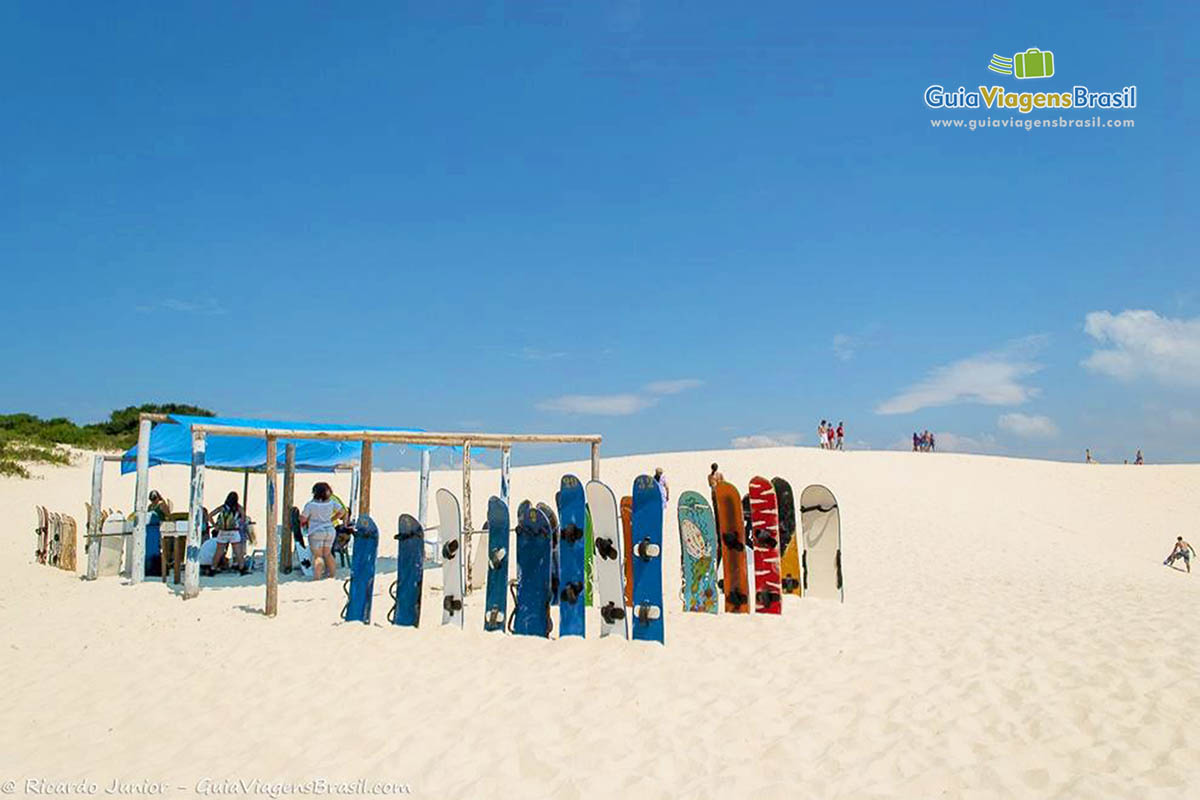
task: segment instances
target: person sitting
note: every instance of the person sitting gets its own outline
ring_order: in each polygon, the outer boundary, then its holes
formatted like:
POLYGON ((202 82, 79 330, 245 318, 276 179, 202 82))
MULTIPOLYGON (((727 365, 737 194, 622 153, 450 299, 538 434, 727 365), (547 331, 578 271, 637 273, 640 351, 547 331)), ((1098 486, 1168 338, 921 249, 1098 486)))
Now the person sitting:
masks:
POLYGON ((213 572, 218 574, 223 568, 227 547, 232 544, 234 553, 233 566, 241 574, 248 574, 244 564, 245 542, 244 532, 246 525, 244 511, 240 505, 237 492, 229 492, 224 503, 209 515, 209 521, 215 530, 216 548, 212 563, 213 572))
POLYGON ((336 531, 336 523, 347 516, 347 510, 343 503, 335 497, 329 484, 324 482, 317 482, 312 488, 313 499, 306 504, 300 514, 301 526, 307 529, 308 544, 311 552, 313 568, 313 580, 320 580, 327 576, 331 578, 336 577, 336 563, 332 552, 336 531))
POLYGON ((1178 536, 1175 544, 1170 554, 1164 562, 1164 565, 1173 566, 1175 561, 1182 558, 1184 560, 1187 571, 1190 573, 1190 559, 1195 556, 1196 552, 1189 542, 1185 541, 1182 536, 1178 536))

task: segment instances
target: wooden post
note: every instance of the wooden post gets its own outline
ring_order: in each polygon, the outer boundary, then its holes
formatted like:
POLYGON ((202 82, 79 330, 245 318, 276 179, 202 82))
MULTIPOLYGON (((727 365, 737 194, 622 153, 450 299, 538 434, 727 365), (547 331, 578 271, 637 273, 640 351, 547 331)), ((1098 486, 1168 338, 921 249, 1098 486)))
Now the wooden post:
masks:
POLYGON ((501 450, 500 483, 500 499, 507 505, 509 504, 510 488, 511 452, 511 446, 504 446, 501 450))
POLYGON ((348 515, 356 515, 356 510, 359 503, 361 483, 361 464, 353 464, 351 471, 351 478, 349 498, 349 504, 347 508, 348 515))
POLYGON ((424 530, 427 524, 428 501, 431 467, 431 449, 422 449, 420 456, 420 469, 418 515, 418 520, 424 530))
POLYGON ((184 599, 195 598, 199 593, 199 556, 201 545, 201 534, 205 526, 204 511, 204 481, 206 438, 204 432, 192 432, 192 456, 189 507, 189 522, 187 535, 186 562, 184 576, 184 599))
POLYGON ((136 520, 128 559, 131 584, 142 583, 145 571, 146 534, 148 518, 149 468, 149 451, 152 422, 148 419, 141 419, 139 423, 139 434, 137 448, 137 480, 135 506, 136 520))
POLYGON ((373 467, 373 447, 371 441, 363 440, 360 462, 361 472, 358 517, 360 519, 370 514, 371 492, 371 475, 373 467))
POLYGON ((272 618, 277 615, 278 589, 279 550, 276 505, 277 461, 277 439, 269 436, 266 440, 265 504, 264 523, 266 527, 266 584, 265 615, 272 618))
POLYGON ((594 481, 600 481, 600 469, 599 442, 592 441, 591 446, 591 479, 594 481))
POLYGON ((93 580, 97 579, 101 547, 100 528, 104 459, 103 455, 98 454, 94 456, 92 479, 90 512, 87 522, 87 564, 85 576, 86 580, 93 580))
POLYGON ((466 550, 466 586, 464 594, 470 591, 472 582, 473 564, 473 554, 475 539, 471 515, 471 441, 465 441, 462 448, 463 458, 462 466, 463 472, 462 495, 462 526, 467 535, 466 550))
POLYGON ((249 496, 248 492, 249 488, 249 470, 244 472, 243 485, 243 491, 241 497, 241 504, 244 510, 249 508, 249 496))
POLYGON ((291 509, 295 504, 295 472, 296 446, 294 442, 288 442, 285 447, 285 468, 283 490, 283 500, 281 517, 285 531, 281 541, 280 566, 285 575, 292 571, 292 534, 290 529, 291 509))

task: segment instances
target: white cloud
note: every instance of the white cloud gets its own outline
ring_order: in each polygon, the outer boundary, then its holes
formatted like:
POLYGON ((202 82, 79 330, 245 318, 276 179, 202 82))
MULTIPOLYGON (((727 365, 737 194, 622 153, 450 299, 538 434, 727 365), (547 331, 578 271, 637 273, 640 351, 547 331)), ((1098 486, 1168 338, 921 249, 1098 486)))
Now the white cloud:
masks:
POLYGON ((1107 349, 1097 349, 1081 363, 1088 369, 1126 382, 1146 377, 1167 385, 1200 387, 1200 318, 1188 320, 1163 317, 1150 310, 1126 310, 1114 315, 1107 311, 1092 312, 1086 315, 1084 331, 1101 345, 1108 345, 1107 349))
POLYGON ((944 406, 960 403, 974 403, 986 405, 1020 405, 1039 393, 1038 389, 1025 385, 1021 380, 1035 373, 1041 368, 1032 358, 1044 342, 1044 337, 1034 336, 1018 340, 997 351, 986 352, 934 368, 926 377, 880 404, 875 411, 884 415, 910 413, 926 408, 944 406))
POLYGON ((736 449, 743 449, 776 447, 795 446, 803 440, 800 433, 779 433, 777 434, 761 434, 738 436, 731 439, 730 446, 736 449))
POLYGON ((832 340, 832 348, 836 357, 840 360, 845 361, 849 361, 855 356, 858 343, 856 338, 847 334, 840 333, 835 335, 832 340))
POLYGON ((649 383, 644 387, 644 391, 656 395, 671 395, 680 393, 703 385, 704 381, 697 379, 682 379, 658 381, 649 383))
POLYGON ((1009 413, 999 416, 997 424, 1000 429, 1024 438, 1048 438, 1057 436, 1059 432, 1058 427, 1049 417, 1042 415, 1030 415, 1019 413, 1009 413))
POLYGON ((658 404, 664 396, 673 395, 704 385, 702 380, 690 378, 650 382, 640 392, 602 395, 586 395, 580 394, 564 395, 546 399, 535 405, 540 410, 575 414, 613 416, 621 416, 633 414, 658 404))
POLYGON ((630 415, 654 405, 658 399, 635 394, 628 393, 624 394, 600 395, 563 395, 539 402, 536 407, 541 410, 577 414, 615 416, 630 415))

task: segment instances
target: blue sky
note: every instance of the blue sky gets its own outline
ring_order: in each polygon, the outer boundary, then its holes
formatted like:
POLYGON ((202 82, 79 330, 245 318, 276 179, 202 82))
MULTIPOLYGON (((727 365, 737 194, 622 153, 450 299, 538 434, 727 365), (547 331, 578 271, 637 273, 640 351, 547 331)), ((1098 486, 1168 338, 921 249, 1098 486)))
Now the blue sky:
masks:
POLYGON ((1200 448, 1200 288, 1196 281, 1195 6, 1164 3, 969 4, 858 4, 851 10, 783 3, 617 3, 340 4, 6 4, 0 9, 5 125, 0 128, 0 255, 8 280, 0 409, 93 420, 122 405, 152 401, 196 402, 229 414, 458 429, 601 432, 612 454, 810 440, 820 417, 845 419, 854 445, 888 448, 926 426, 949 448, 1077 460, 1088 445, 1103 460, 1120 460, 1142 446, 1150 460, 1195 461, 1200 448), (932 112, 922 101, 929 84, 1033 91, 1138 87, 1138 108, 1100 114, 1135 120, 1134 129, 933 130, 931 118, 1020 118, 1014 111, 932 112), (988 58, 1032 47, 1054 51, 1055 78, 1021 81, 987 72, 988 58))

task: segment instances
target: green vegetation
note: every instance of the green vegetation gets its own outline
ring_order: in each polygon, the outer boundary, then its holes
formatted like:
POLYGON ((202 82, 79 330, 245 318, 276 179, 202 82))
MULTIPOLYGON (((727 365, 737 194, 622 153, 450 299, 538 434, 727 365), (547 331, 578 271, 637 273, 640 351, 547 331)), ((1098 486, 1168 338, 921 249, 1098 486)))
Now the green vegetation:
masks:
POLYGON ((0 475, 30 477, 26 464, 36 463, 69 464, 69 453, 63 446, 111 452, 123 451, 136 444, 140 413, 184 414, 198 416, 214 416, 213 412, 192 405, 171 403, 167 404, 147 404, 114 410, 106 421, 81 426, 65 418, 42 419, 32 414, 0 415, 0 475))

